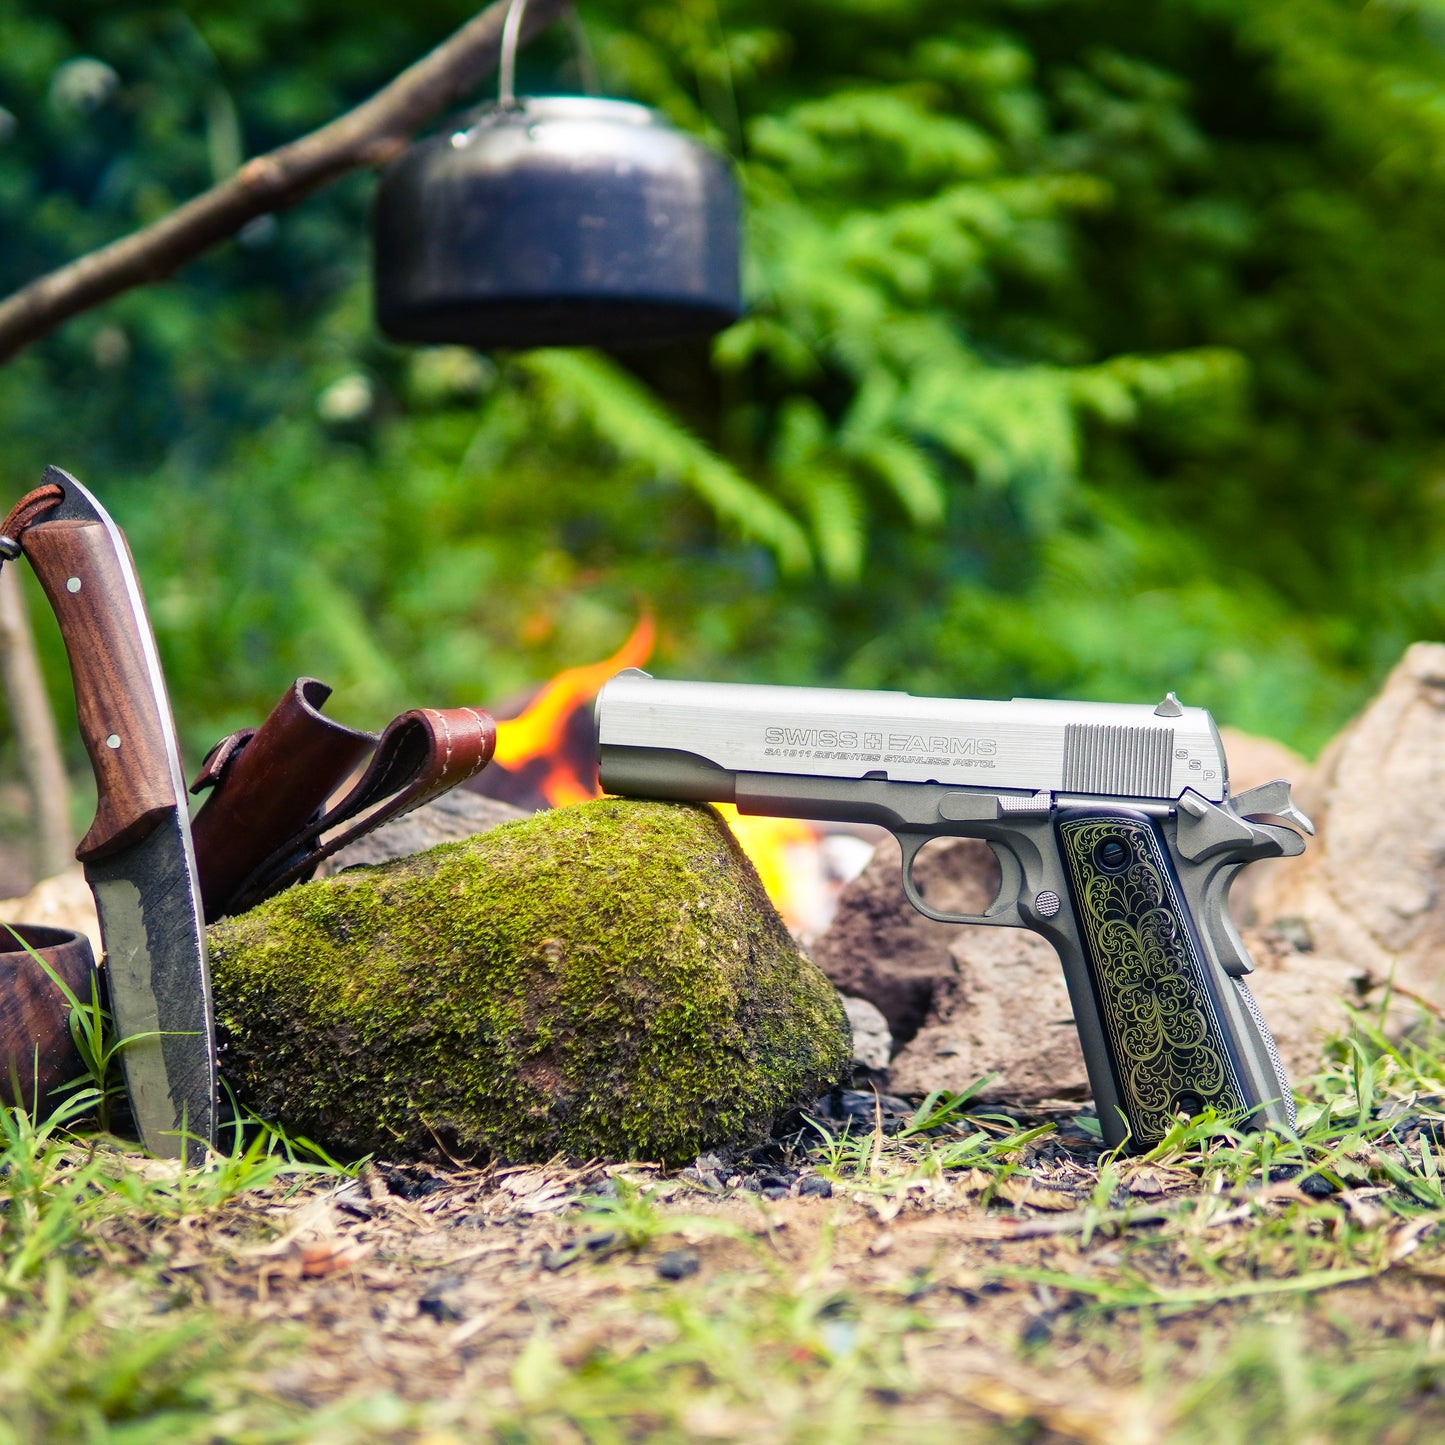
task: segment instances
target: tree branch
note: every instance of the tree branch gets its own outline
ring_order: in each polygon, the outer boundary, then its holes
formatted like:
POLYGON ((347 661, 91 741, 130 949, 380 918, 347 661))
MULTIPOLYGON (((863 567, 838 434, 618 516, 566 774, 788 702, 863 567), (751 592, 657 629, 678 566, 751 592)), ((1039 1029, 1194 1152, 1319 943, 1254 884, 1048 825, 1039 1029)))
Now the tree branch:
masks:
POLYGON ((19 569, 12 565, 0 570, 0 673, 17 742, 20 769, 31 798, 32 883, 62 872, 72 861, 75 838, 69 815, 70 788, 62 757, 59 733, 43 679, 21 586, 19 569))
MULTIPOLYGON (((449 105, 458 103, 496 66, 508 0, 498 0, 367 101, 313 133, 245 163, 237 173, 140 230, 85 255, 32 282, 0 302, 0 365, 74 316, 139 285, 160 280, 260 216, 291 207, 313 191, 354 168, 379 166, 400 152, 418 128, 449 105)), ((520 39, 524 42, 561 17, 572 0, 529 0, 523 16, 520 39)))

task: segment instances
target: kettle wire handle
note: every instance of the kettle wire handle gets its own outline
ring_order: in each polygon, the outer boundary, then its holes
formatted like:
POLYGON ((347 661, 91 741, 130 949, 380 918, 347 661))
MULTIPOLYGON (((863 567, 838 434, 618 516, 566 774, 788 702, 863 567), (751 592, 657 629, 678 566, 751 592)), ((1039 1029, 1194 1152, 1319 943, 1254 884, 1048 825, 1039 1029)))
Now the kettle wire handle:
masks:
POLYGON ((522 19, 526 8, 527 0, 511 0, 504 22, 500 49, 499 72, 499 102, 501 106, 509 108, 515 105, 515 74, 516 56, 522 19))
MULTIPOLYGON (((516 104, 515 85, 516 57, 527 0, 511 0, 504 22, 499 59, 499 107, 511 110, 516 104)), ((599 94, 599 82, 594 56, 585 29, 575 6, 569 6, 565 17, 576 52, 576 59, 583 90, 589 97, 599 94)))

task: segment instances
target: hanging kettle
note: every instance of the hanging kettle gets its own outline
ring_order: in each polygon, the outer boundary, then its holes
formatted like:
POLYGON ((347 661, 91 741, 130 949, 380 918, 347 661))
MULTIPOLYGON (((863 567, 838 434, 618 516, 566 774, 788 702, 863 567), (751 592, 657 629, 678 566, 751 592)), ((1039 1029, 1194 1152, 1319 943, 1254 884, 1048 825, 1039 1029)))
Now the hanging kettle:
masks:
POLYGON ((513 0, 503 32, 499 100, 466 129, 417 143, 383 171, 374 211, 376 313, 381 329, 397 341, 494 346, 652 344, 713 334, 741 313, 739 274, 740 203, 729 162, 643 105, 587 95, 515 99, 512 85, 523 0, 513 0))

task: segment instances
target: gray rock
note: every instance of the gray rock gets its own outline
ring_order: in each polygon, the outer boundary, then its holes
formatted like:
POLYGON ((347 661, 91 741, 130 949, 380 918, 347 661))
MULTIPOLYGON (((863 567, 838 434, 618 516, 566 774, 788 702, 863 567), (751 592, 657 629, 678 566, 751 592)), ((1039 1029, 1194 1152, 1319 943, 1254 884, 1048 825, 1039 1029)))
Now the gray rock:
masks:
POLYGON ((696 1250, 688 1249, 678 1249, 665 1252, 656 1260, 655 1271, 659 1278, 669 1281, 679 1281, 697 1274, 700 1268, 700 1256, 696 1250))
POLYGON ((932 1008, 924 1025, 893 1061, 889 1084, 896 1093, 922 1094, 934 1089, 962 1092, 990 1074, 995 1076, 981 1092, 982 1098, 1032 1102, 1047 1098, 1087 1098, 1087 1080, 1061 967, 1050 944, 1023 929, 955 927, 950 945, 940 960, 932 1008))
POLYGON ((1349 962, 1298 948, 1300 934, 1272 927, 1243 929, 1243 937, 1257 968, 1247 982, 1270 1028, 1289 1076, 1297 1083, 1321 1068, 1323 1044, 1350 1028, 1349 1005, 1360 1006, 1374 983, 1367 970, 1349 962))
MULTIPOLYGON (((901 883, 901 851, 891 836, 879 844, 867 868, 844 888, 833 923, 809 950, 843 995, 870 1000, 884 1015, 896 1047, 911 1040, 930 1015, 938 985, 953 976, 947 953, 960 929, 927 919, 908 904, 901 883)), ((997 892, 999 873, 994 857, 983 842, 945 838, 928 846, 916 861, 915 879, 928 900, 946 911, 981 913, 997 892)))
POLYGON ((532 816, 522 809, 462 788, 457 788, 415 810, 377 828, 323 862, 316 876, 327 877, 353 866, 378 864, 419 853, 440 843, 455 841, 486 832, 499 825, 532 816))
POLYGON ((882 1071, 888 1067, 892 1051, 892 1036, 886 1020, 880 1010, 868 1000, 844 995, 842 1000, 852 1032, 854 1065, 875 1071, 882 1071))
POLYGON ((1274 872, 1255 900, 1261 917, 1292 920, 1291 928, 1305 927, 1318 955, 1343 960, 1381 980, 1388 978, 1445 1003, 1445 909, 1440 906, 1445 886, 1445 645, 1419 642, 1408 649, 1373 701, 1327 749, 1317 768, 1310 799, 1320 833, 1302 860, 1274 872))

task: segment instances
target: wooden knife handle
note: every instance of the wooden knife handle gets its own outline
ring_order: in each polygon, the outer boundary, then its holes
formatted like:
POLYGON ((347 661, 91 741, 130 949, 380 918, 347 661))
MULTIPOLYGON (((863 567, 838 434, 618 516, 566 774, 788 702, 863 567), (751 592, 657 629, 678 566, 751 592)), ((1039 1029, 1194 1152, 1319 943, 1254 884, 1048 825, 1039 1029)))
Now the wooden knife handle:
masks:
POLYGON ((54 610, 70 662, 80 729, 94 771, 98 794, 97 814, 75 853, 82 862, 102 858, 143 838, 167 810, 180 806, 166 746, 166 730, 161 718, 140 629, 149 625, 131 601, 133 582, 105 526, 98 521, 62 520, 35 524, 24 533, 22 545, 54 610))

